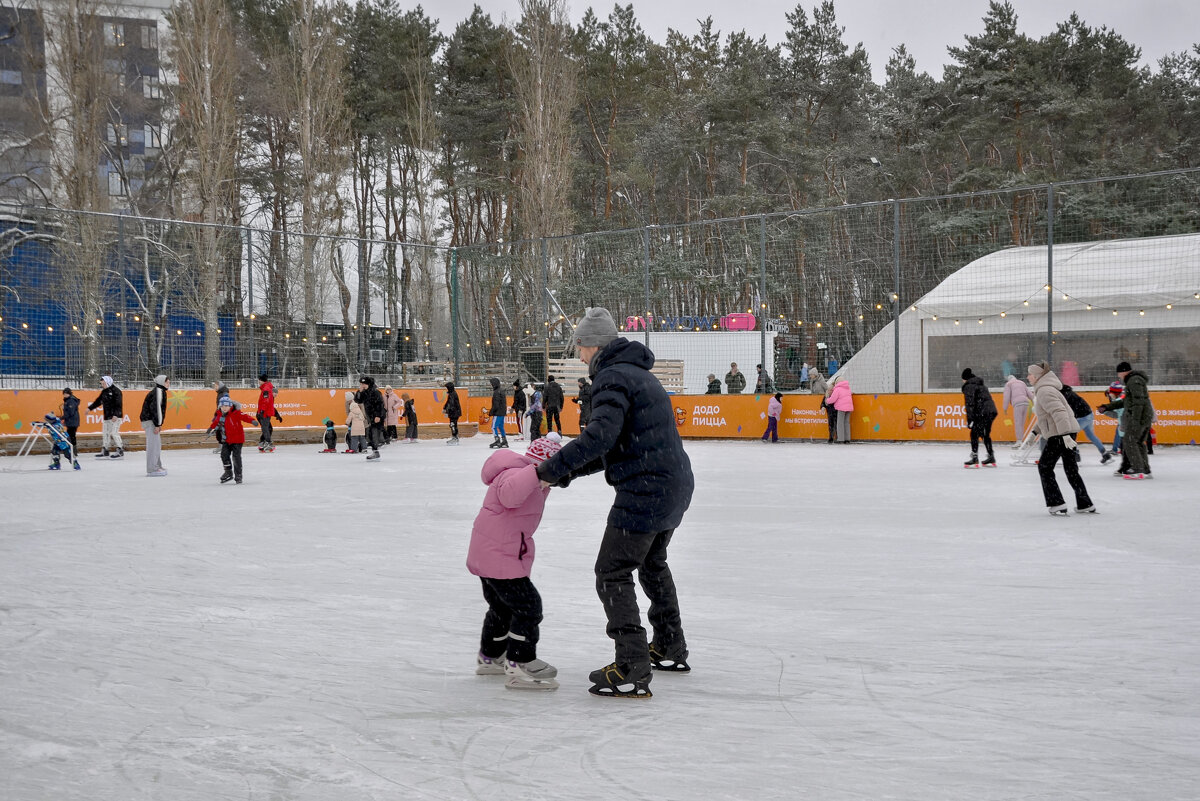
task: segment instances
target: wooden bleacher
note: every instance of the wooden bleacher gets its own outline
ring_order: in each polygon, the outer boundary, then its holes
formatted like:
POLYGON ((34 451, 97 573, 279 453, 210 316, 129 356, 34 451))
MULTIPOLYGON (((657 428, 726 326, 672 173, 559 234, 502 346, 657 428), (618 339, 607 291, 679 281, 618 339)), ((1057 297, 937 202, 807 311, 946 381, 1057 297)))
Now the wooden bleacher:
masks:
MULTIPOLYGON (((503 387, 507 388, 518 374, 519 363, 515 361, 502 361, 500 362, 461 362, 459 366, 459 375, 457 384, 459 388, 491 391, 489 378, 496 377, 500 379, 503 387)), ((405 362, 406 379, 405 387, 432 387, 439 388, 447 381, 453 379, 454 369, 452 362, 405 362)))
MULTIPOLYGON (((668 393, 681 394, 685 392, 684 367, 685 363, 681 360, 657 360, 651 371, 659 380, 668 393)), ((568 393, 572 392, 578 378, 588 376, 588 366, 576 358, 574 359, 551 359, 549 363, 549 371, 564 387, 568 393)))

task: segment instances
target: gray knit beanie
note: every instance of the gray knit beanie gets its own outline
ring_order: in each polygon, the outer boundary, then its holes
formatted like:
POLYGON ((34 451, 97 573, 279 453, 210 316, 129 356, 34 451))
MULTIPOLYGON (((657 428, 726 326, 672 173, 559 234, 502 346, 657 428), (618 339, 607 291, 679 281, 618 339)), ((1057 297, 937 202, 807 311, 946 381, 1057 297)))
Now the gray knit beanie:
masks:
POLYGON ((604 347, 618 337, 618 330, 610 313, 607 309, 600 307, 587 308, 584 318, 575 326, 575 339, 578 344, 585 347, 604 347))

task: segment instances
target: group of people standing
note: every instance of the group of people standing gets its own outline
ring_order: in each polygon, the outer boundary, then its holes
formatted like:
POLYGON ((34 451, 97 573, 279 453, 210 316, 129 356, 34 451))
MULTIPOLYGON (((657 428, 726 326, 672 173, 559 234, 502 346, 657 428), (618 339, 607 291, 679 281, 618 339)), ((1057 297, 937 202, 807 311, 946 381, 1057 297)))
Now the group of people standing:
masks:
MULTIPOLYGON (((531 442, 542 436, 542 424, 544 415, 547 432, 563 433, 561 413, 565 405, 565 392, 553 375, 548 375, 546 382, 540 390, 531 382, 523 384, 518 380, 513 381, 512 399, 510 403, 502 387, 500 378, 494 377, 489 379, 492 389, 491 403, 485 413, 491 422, 493 438, 490 448, 509 448, 505 419, 509 412, 515 415, 518 440, 523 440, 527 431, 531 442), (528 418, 528 429, 524 426, 528 418)), ((586 378, 580 376, 578 394, 571 400, 580 407, 580 430, 588 425, 591 415, 591 386, 586 378)))
MULTIPOLYGON (((1030 431, 1038 437, 1040 449, 1037 464, 1045 502, 1051 515, 1068 515, 1068 509, 1053 470, 1060 461, 1075 496, 1077 513, 1095 513, 1095 508, 1079 470, 1077 434, 1082 432, 1099 451, 1101 464, 1107 464, 1119 449, 1123 460, 1115 475, 1130 481, 1151 478, 1147 451, 1154 414, 1149 396, 1147 376, 1124 360, 1115 367, 1119 381, 1111 384, 1106 391, 1107 402, 1098 406, 1095 411, 1118 418, 1118 428, 1112 451, 1107 451, 1094 430, 1094 410, 1070 385, 1065 385, 1047 363, 1043 361, 1027 366, 1027 384, 1012 374, 1007 378, 1002 397, 1002 407, 1005 412, 1012 409, 1018 448, 1026 440, 1027 417, 1032 406, 1037 418, 1030 431)), ((971 455, 964 466, 978 466, 978 444, 981 439, 988 454, 982 465, 995 465, 995 460, 990 433, 997 411, 987 387, 968 367, 962 372, 964 404, 971 440, 971 455)))

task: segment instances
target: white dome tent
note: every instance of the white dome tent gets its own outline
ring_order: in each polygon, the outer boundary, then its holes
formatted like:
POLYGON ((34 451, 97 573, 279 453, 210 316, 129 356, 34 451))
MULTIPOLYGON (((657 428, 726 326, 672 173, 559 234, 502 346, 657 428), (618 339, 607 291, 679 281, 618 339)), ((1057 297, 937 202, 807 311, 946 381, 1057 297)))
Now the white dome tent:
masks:
MULTIPOLYGON (((1053 286, 1048 290, 1047 246, 1009 248, 968 263, 904 311, 900 318, 900 393, 959 390, 961 369, 969 366, 991 387, 1000 388, 1008 371, 1023 377, 1026 364, 1046 358, 1048 335, 1053 341, 1053 367, 1068 384, 1099 390, 1115 379, 1114 366, 1125 359, 1149 374, 1152 385, 1179 389, 1200 387, 1200 233, 1058 245, 1053 246, 1053 286), (1052 303, 1053 334, 1048 330, 1047 303, 1052 303)), ((838 371, 857 393, 890 393, 896 390, 894 321, 882 329, 838 371)))

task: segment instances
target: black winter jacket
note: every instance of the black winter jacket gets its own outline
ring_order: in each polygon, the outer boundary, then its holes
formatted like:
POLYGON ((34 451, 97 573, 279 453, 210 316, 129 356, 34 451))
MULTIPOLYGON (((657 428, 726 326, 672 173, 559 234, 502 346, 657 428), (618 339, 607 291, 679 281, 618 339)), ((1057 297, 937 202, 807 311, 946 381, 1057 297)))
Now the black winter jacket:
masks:
POLYGON ((649 372, 655 361, 652 352, 641 343, 619 337, 594 355, 590 367, 592 382, 592 416, 582 433, 536 469, 540 478, 552 484, 604 469, 607 482, 616 489, 616 496, 607 521, 610 526, 641 532, 657 532, 678 527, 689 505, 695 484, 689 460, 677 430, 671 401, 658 379, 649 372))
POLYGON ((506 395, 502 389, 498 378, 493 377, 489 379, 492 389, 492 399, 488 414, 492 417, 504 417, 507 412, 507 406, 506 395))
POLYGON ((543 407, 548 411, 557 409, 561 411, 564 405, 565 398, 562 386, 555 381, 549 381, 545 386, 543 390, 543 407))
POLYGON ((114 384, 103 389, 95 401, 88 405, 88 410, 93 410, 99 406, 103 408, 103 417, 106 419, 123 417, 123 396, 121 390, 114 384))
POLYGON ((521 387, 517 385, 514 389, 511 407, 516 414, 520 416, 527 410, 527 399, 521 387))
POLYGON ((355 396, 355 401, 362 404, 366 415, 366 424, 370 426, 375 424, 375 418, 379 418, 379 425, 383 425, 386 418, 386 408, 383 395, 372 381, 366 389, 360 389, 355 396))
POLYGON ((76 428, 80 426, 80 421, 79 410, 80 399, 72 394, 64 398, 63 405, 63 412, 62 421, 64 426, 70 428, 76 428))
POLYGON ((160 427, 164 424, 167 401, 167 389, 160 385, 156 385, 147 393, 142 406, 139 421, 144 422, 148 421, 153 422, 155 426, 160 427))
POLYGON ((443 410, 446 416, 452 421, 460 418, 462 413, 460 400, 453 382, 447 382, 445 385, 447 392, 446 400, 443 406, 443 410))
POLYGON ((975 420, 982 421, 997 417, 997 409, 989 391, 981 378, 974 375, 963 383, 962 392, 964 396, 964 406, 968 424, 972 424, 975 420))
POLYGON ((410 399, 404 402, 403 411, 403 417, 408 425, 418 425, 418 419, 415 410, 414 400, 410 399))
POLYGON ((1094 413, 1088 402, 1076 393, 1071 386, 1064 385, 1061 390, 1075 418, 1080 419, 1094 413))
POLYGON ((590 421, 592 410, 592 387, 589 383, 581 385, 577 396, 574 401, 580 408, 580 424, 586 426, 590 421))

